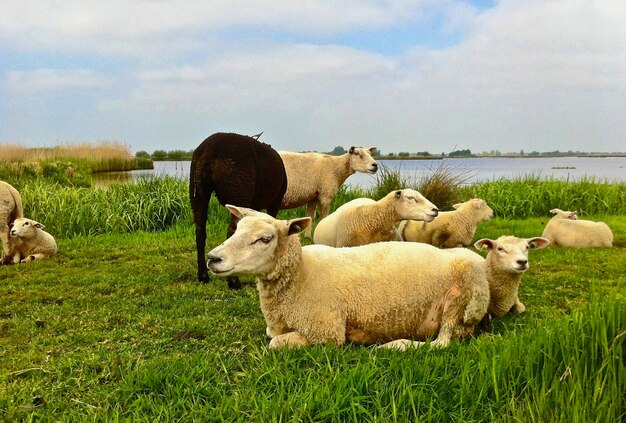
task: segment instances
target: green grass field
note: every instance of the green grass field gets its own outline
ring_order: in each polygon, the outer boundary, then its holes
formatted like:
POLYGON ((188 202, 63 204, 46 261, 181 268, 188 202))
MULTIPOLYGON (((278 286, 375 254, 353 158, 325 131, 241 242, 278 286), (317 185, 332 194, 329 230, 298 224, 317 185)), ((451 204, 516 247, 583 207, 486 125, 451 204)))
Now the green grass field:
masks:
MULTIPOLYGON (((242 291, 229 291, 223 278, 204 285, 195 281, 195 245, 184 181, 163 181, 103 190, 36 186, 22 189, 28 213, 38 217, 57 238, 60 252, 56 258, 0 268, 0 421, 273 421, 444 422, 618 422, 626 419, 626 346, 626 219, 623 212, 584 217, 605 220, 616 234, 615 248, 574 250, 550 248, 531 252, 530 265, 519 294, 528 312, 495 320, 490 331, 457 343, 444 350, 419 349, 399 352, 356 346, 318 346, 296 350, 268 351, 264 325, 253 280, 245 279, 242 291)), ((521 219, 497 218, 480 226, 475 238, 503 235, 540 236, 548 214, 521 219)), ((209 227, 209 249, 224 240, 228 215, 218 204, 212 203, 214 220, 209 227)), ((291 218, 303 211, 289 211, 280 215, 291 218)), ((353 195, 344 191, 336 204, 353 195)))

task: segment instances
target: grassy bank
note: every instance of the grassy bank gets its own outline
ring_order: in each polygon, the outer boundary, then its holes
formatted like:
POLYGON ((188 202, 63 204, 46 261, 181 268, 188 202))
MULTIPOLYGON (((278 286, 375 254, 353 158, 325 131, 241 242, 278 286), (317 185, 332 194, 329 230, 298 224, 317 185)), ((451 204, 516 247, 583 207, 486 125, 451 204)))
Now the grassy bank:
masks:
MULTIPOLYGON (((527 183, 497 181, 474 188, 458 187, 448 193, 443 183, 433 193, 449 200, 480 195, 495 209, 498 217, 479 226, 476 238, 510 234, 527 237, 541 235, 551 207, 575 209, 607 222, 615 234, 615 248, 577 250, 549 248, 531 252, 530 265, 519 294, 528 312, 495 320, 489 333, 483 333, 443 350, 418 349, 402 353, 350 345, 342 347, 319 346, 293 351, 269 351, 254 281, 244 278, 244 289, 230 292, 220 277, 207 286, 196 282, 194 235, 186 181, 170 178, 146 180, 102 189, 69 187, 36 178, 20 187, 27 215, 43 222, 59 243, 58 257, 23 265, 0 266, 0 421, 311 421, 618 422, 626 418, 626 375, 624 368, 626 329, 626 220, 622 185, 580 184, 559 189, 558 181, 527 183)), ((209 249, 223 241, 229 214, 212 198, 207 242, 209 249)), ((376 192, 342 190, 333 203, 333 209, 355 197, 396 190, 391 176, 376 192)), ((305 215, 303 209, 279 212, 282 219, 305 215)))
MULTIPOLYGON (((624 332, 626 328, 626 295, 623 268, 626 256, 625 248, 579 250, 547 249, 531 252, 531 266, 519 295, 529 311, 495 321, 491 331, 439 351, 423 349, 401 353, 349 345, 344 347, 319 346, 297 351, 268 351, 265 327, 252 281, 248 278, 242 291, 228 291, 223 279, 204 286, 195 282, 195 254, 192 226, 180 223, 166 231, 77 237, 59 240, 60 256, 51 260, 0 268, 0 414, 4 420, 103 421, 129 420, 150 421, 360 421, 520 421, 617 422, 625 416, 624 332)), ((480 227, 480 236, 496 237, 504 232, 530 236, 542 232, 541 220, 537 218, 524 220, 497 219, 480 227)), ((626 227, 623 217, 609 220, 623 247, 626 227)), ((217 245, 224 237, 210 237, 209 245, 217 245)))

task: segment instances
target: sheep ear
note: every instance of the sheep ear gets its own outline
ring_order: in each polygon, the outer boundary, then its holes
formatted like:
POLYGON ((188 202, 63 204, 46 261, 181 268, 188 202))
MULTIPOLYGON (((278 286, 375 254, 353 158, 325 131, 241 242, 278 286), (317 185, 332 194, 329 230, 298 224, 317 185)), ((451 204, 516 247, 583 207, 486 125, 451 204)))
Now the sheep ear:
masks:
POLYGON ((552 210, 551 208, 550 213, 555 214, 556 214, 563 211, 559 210, 561 209, 555 208, 553 209, 552 210))
POLYGON ((545 247, 549 245, 550 243, 551 242, 547 239, 542 237, 535 237, 533 238, 526 239, 527 243, 528 242, 530 248, 535 249, 540 249, 545 247))
POLYGON ((370 153, 372 153, 377 150, 377 147, 369 147, 368 149, 370 153))
POLYGON ((463 203, 456 203, 458 204, 454 204, 451 206, 455 209, 458 209, 463 203))
POLYGON ((349 150, 349 153, 352 154, 353 154, 356 147, 355 146, 351 146, 349 150))
POLYGON ((395 193, 395 198, 401 198, 402 192, 401 190, 397 190, 395 193))
POLYGON ((310 217, 302 217, 304 218, 299 218, 288 221, 287 223, 289 227, 288 230, 288 235, 298 234, 308 228, 312 222, 310 217))
POLYGON ((494 249, 495 245, 495 241, 490 239, 484 238, 485 239, 481 239, 474 243, 474 247, 479 250, 481 250, 486 246, 488 250, 490 250, 494 249))
POLYGON ((44 225, 38 222, 33 221, 33 226, 35 226, 35 227, 40 229, 44 229, 45 227, 44 225))
POLYGON ((234 215, 238 218, 242 218, 246 216, 251 216, 257 213, 258 212, 254 210, 249 208, 234 206, 228 204, 224 206, 234 215))

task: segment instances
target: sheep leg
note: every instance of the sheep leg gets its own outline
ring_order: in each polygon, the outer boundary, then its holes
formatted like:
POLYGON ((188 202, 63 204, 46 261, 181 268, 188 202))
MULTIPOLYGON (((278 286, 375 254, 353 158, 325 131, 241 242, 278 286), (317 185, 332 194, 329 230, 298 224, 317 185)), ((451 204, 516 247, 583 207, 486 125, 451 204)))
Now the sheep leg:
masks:
POLYGON ((515 302, 511 309, 512 312, 520 314, 521 313, 525 312, 526 308, 524 304, 520 302, 519 298, 516 298, 515 302))
POLYGON ((10 261, 11 255, 10 247, 9 232, 9 227, 6 225, 0 225, 0 239, 2 243, 2 250, 3 254, 0 258, 0 264, 7 263, 10 261))
POLYGON ((21 263, 25 263, 33 261, 39 259, 45 258, 46 256, 45 254, 41 253, 36 253, 38 254, 33 254, 29 255, 25 258, 21 260, 21 263))
MULTIPOLYGON (((317 200, 316 200, 307 204, 307 216, 309 216, 312 220, 313 221, 315 217, 315 214, 317 206, 317 200)), ((308 238, 312 238, 312 226, 314 225, 310 225, 304 232, 304 236, 308 238)))
MULTIPOLYGON (((241 289, 242 286, 240 280, 237 276, 228 276, 227 278, 228 288, 235 290, 241 289)), ((237 224, 239 220, 235 215, 231 215, 231 219, 227 231, 227 238, 230 238, 234 234, 236 230, 237 224)))
POLYGON ((311 344, 304 335, 296 331, 287 333, 276 336, 270 341, 269 346, 271 348, 283 348, 285 347, 290 348, 297 347, 306 346, 311 344))
POLYGON ((474 326, 466 327, 461 323, 463 318, 465 309, 467 305, 467 298, 463 294, 459 287, 453 286, 445 293, 444 305, 441 320, 441 326, 437 338, 431 343, 431 347, 436 347, 440 348, 448 346, 452 338, 463 336, 472 331, 474 326))
POLYGON ((206 232, 206 224, 208 216, 208 209, 210 197, 208 199, 192 197, 192 207, 194 216, 196 248, 197 252, 197 278, 200 283, 210 283, 210 278, 206 262, 205 254, 206 232))
POLYGON ((426 344, 426 342, 415 341, 407 339, 398 339, 381 345, 376 348, 392 349, 400 351, 404 351, 410 348, 416 348, 422 346, 426 344))

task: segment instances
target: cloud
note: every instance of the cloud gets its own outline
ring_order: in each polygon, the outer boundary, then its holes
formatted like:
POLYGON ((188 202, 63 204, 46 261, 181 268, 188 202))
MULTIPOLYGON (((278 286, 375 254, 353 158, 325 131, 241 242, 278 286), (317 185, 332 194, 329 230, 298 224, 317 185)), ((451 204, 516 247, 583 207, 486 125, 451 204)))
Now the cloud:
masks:
MULTIPOLYGON (((384 151, 449 151, 455 147, 483 151, 497 147, 502 151, 589 150, 610 151, 623 150, 626 128, 622 114, 626 107, 626 8, 621 0, 590 1, 580 0, 502 0, 483 10, 463 1, 438 1, 380 2, 312 2, 298 3, 274 1, 260 3, 204 2, 112 2, 110 7, 83 1, 56 11, 47 3, 37 12, 20 3, 0 18, 0 39, 16 41, 23 48, 32 48, 44 38, 50 47, 75 52, 83 48, 96 54, 131 55, 120 61, 114 73, 87 66, 65 69, 11 70, 5 77, 5 85, 26 111, 30 95, 72 91, 89 95, 93 121, 106 122, 100 128, 116 128, 115 137, 102 133, 99 138, 121 138, 151 143, 140 149, 178 148, 185 139, 189 147, 213 131, 226 130, 254 133, 264 130, 279 148, 328 150, 337 145, 377 145, 384 151), (332 35, 417 24, 437 13, 442 20, 439 30, 460 33, 459 41, 448 47, 429 48, 425 43, 397 54, 384 54, 351 47, 332 35), (17 24, 1 21, 20 12, 27 16, 17 24)), ((31 119, 42 122, 49 117, 41 115, 31 119)))
POLYGON ((26 95, 37 95, 57 92, 80 91, 87 91, 109 89, 113 87, 113 81, 111 77, 89 69, 39 69, 31 71, 8 71, 6 78, 5 85, 8 93, 15 96, 26 95))

